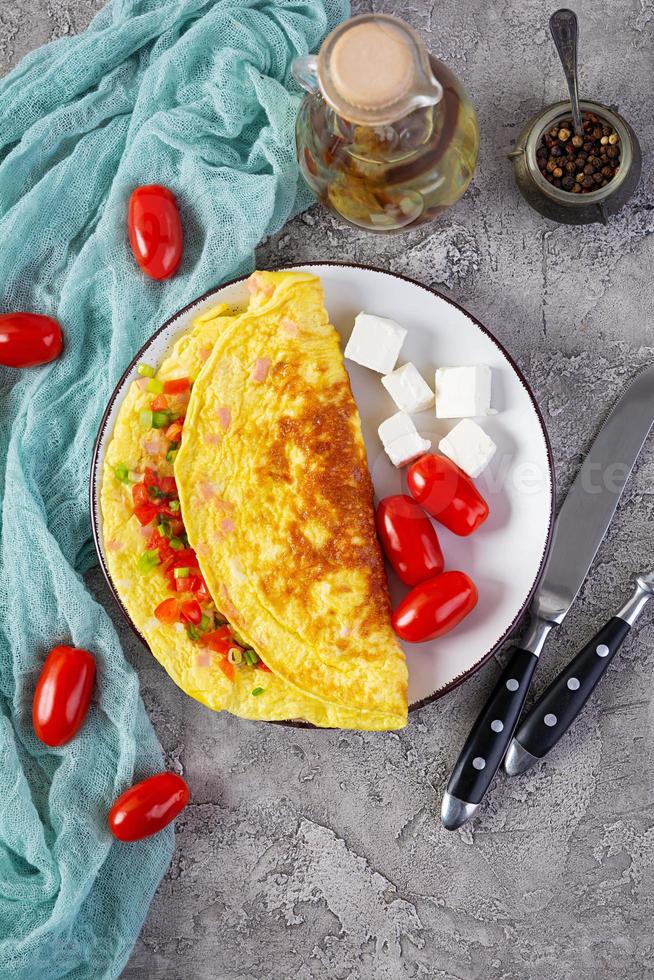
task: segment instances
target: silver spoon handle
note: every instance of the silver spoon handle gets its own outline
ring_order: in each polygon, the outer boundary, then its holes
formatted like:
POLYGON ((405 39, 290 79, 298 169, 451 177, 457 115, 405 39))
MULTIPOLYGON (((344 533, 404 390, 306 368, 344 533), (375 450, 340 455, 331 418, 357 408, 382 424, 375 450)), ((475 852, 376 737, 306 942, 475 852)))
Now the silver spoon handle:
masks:
POLYGON ((576 135, 583 135, 583 127, 578 97, 577 60, 578 24, 576 15, 571 9, 561 8, 552 14, 549 21, 551 33, 561 61, 568 87, 572 109, 573 124, 576 135))

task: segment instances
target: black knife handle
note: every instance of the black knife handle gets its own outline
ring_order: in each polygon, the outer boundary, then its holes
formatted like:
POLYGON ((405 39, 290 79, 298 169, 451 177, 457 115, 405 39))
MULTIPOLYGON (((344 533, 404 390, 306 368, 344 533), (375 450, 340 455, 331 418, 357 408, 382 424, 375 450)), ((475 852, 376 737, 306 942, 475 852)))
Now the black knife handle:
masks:
POLYGON ((574 722, 604 674, 609 664, 630 631, 630 625, 622 619, 616 616, 609 621, 553 681, 523 719, 515 735, 516 741, 534 757, 541 758, 548 754, 574 722))
POLYGON ((509 660, 489 698, 471 730, 454 768, 447 787, 447 792, 458 800, 473 804, 480 803, 502 761, 515 729, 539 658, 533 652, 513 647, 509 660))

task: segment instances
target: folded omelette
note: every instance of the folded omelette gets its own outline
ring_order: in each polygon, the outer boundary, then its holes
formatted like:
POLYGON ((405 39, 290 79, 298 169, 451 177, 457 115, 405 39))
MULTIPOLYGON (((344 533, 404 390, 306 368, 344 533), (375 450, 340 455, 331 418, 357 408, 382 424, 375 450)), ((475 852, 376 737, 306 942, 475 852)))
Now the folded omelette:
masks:
POLYGON ((249 279, 250 303, 245 311, 219 307, 198 318, 156 370, 145 364, 123 400, 105 458, 101 494, 106 561, 115 587, 130 618, 176 684, 210 708, 260 720, 302 719, 318 726, 383 730, 404 727, 407 719, 407 672, 404 657, 390 624, 390 608, 383 562, 375 532, 372 490, 359 418, 334 327, 329 322, 319 278, 303 272, 256 273, 249 279))

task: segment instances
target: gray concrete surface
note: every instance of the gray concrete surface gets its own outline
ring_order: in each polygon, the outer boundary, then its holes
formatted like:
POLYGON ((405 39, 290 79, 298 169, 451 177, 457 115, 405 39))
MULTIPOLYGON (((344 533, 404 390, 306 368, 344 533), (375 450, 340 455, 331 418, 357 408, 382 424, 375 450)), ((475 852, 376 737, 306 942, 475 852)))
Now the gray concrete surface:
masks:
MULTIPOLYGON (((441 830, 438 816, 443 785, 468 727, 500 667, 493 662, 457 691, 416 714, 401 734, 376 735, 288 730, 218 717, 181 694, 126 628, 97 574, 91 585, 110 610, 142 680, 144 698, 170 764, 189 780, 194 800, 179 822, 176 853, 124 975, 129 980, 383 980, 453 978, 507 980, 635 980, 653 976, 654 847, 653 734, 654 615, 647 613, 578 724, 550 760, 518 781, 497 780, 476 822, 451 835, 441 830)), ((378 8, 403 14, 463 79, 479 111, 483 139, 479 170, 466 198, 437 224, 387 241, 348 230, 314 207, 259 250, 259 265, 314 259, 354 259, 401 271, 443 289, 481 318, 512 351, 540 398, 553 442, 559 491, 564 491, 604 412, 630 376, 653 358, 654 182, 651 175, 654 120, 651 97, 654 6, 651 0, 576 0, 581 26, 582 93, 620 106, 640 136, 645 153, 644 179, 635 198, 607 228, 566 229, 547 223, 527 209, 516 192, 505 154, 526 116, 565 92, 545 23, 553 6, 534 0, 443 0, 439 3, 384 1, 378 8)), ((539 690, 627 592, 632 571, 654 565, 654 449, 644 453, 591 577, 564 627, 552 641, 535 689, 539 690)), ((98 4, 93 0, 1 0, 0 5, 0 69, 8 69, 24 52, 54 36, 83 29, 98 4)))

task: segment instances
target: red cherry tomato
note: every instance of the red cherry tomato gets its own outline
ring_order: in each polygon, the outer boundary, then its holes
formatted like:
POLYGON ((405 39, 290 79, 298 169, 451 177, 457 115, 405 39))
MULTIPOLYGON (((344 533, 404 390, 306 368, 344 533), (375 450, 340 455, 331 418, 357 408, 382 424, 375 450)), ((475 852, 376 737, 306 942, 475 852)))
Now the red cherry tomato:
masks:
POLYGON ((477 490, 472 481, 459 467, 446 457, 441 455, 427 454, 419 459, 410 466, 407 475, 407 484, 412 497, 432 516, 455 534, 465 537, 473 532, 488 518, 489 510, 487 503, 477 490))
POLYGON ((63 338, 60 324, 51 317, 34 313, 11 313, 0 315, 0 364, 8 367, 19 368, 32 367, 50 362, 59 356, 63 347, 63 338))
POLYGON ((35 688, 32 713, 34 731, 40 740, 50 746, 59 746, 72 739, 84 722, 91 699, 96 669, 94 656, 86 650, 61 645, 53 648, 47 656, 35 688))
POLYGON ((190 795, 186 782, 177 774, 170 772, 164 772, 153 776, 134 785, 120 796, 112 806, 108 818, 109 829, 115 838, 122 841, 130 842, 139 840, 157 833, 175 819, 188 803, 190 795))
POLYGON ((466 574, 460 571, 449 571, 421 583, 413 588, 398 605, 393 613, 392 624, 396 633, 400 638, 409 642, 416 643, 434 639, 447 633, 462 621, 476 606, 478 599, 477 587, 466 574))
POLYGON ((201 623, 203 614, 200 604, 196 600, 192 599, 183 603, 181 607, 181 621, 196 626, 201 623))
POLYGON ((183 235, 180 217, 175 197, 169 189, 160 185, 148 185, 139 187, 132 192, 129 203, 128 222, 129 241, 136 261, 145 274, 156 280, 167 279, 176 272, 181 262, 183 242, 183 235))
POLYGON ((172 624, 177 622, 180 614, 179 601, 175 598, 169 598, 162 601, 154 610, 154 616, 161 622, 167 624, 172 624))
POLYGON ((410 496, 399 494, 383 498, 377 507, 376 514, 377 529, 385 554, 401 581, 411 586, 443 572, 444 562, 442 552, 433 526, 420 506, 410 496))

